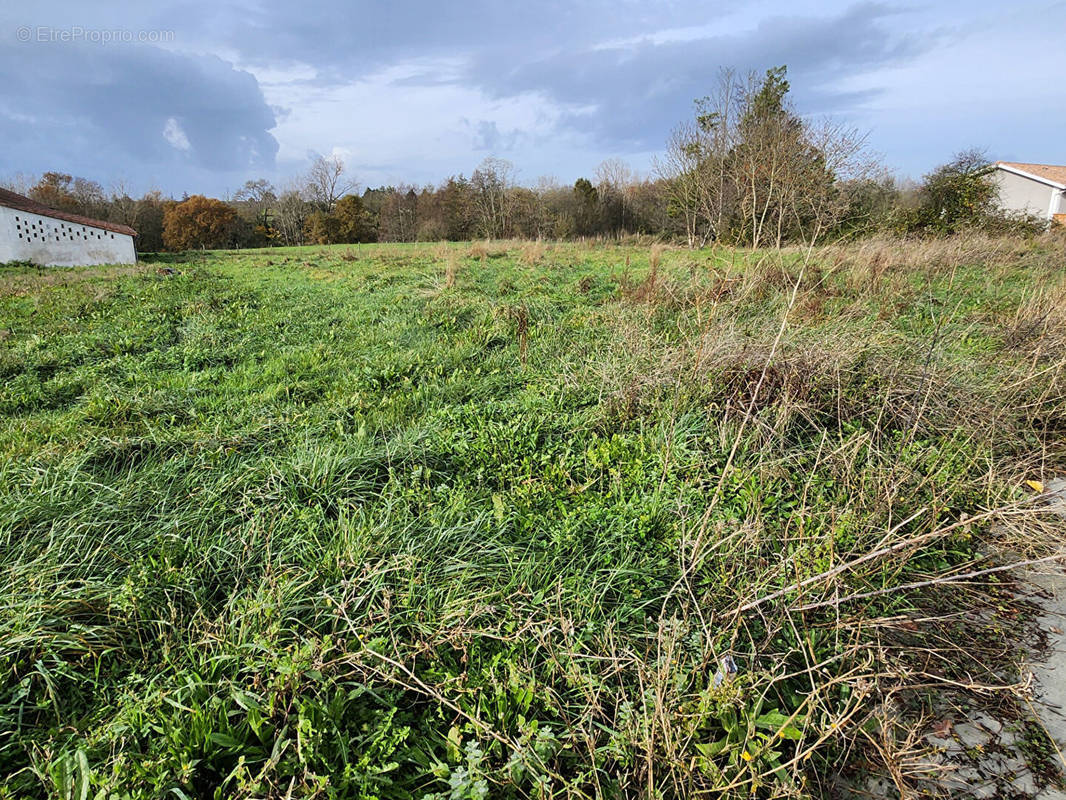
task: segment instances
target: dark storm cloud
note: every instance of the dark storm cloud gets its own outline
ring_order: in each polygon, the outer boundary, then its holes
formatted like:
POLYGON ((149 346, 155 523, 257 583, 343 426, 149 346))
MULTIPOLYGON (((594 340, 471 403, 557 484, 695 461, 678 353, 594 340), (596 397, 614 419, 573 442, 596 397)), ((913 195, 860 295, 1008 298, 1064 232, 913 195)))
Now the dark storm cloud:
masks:
POLYGON ((77 170, 89 177, 108 177, 124 165, 159 170, 179 168, 224 171, 273 167, 278 145, 269 131, 276 121, 254 77, 213 56, 193 56, 130 43, 110 46, 34 43, 0 45, 0 74, 5 75, 4 95, 0 102, 0 137, 5 143, 4 161, 25 170, 59 169, 77 170))
POLYGON ((478 58, 467 78, 499 98, 525 92, 538 92, 576 111, 563 115, 563 125, 593 135, 599 144, 616 148, 648 149, 660 147, 670 127, 691 114, 693 99, 713 92, 721 67, 732 67, 743 73, 785 63, 796 89, 795 97, 804 110, 825 113, 839 112, 870 98, 870 94, 838 93, 829 88, 831 82, 856 72, 903 61, 930 45, 932 37, 899 39, 888 22, 893 12, 880 5, 862 4, 834 17, 775 17, 742 34, 657 43, 647 39, 618 46, 579 50, 563 50, 505 69, 492 58, 478 58))

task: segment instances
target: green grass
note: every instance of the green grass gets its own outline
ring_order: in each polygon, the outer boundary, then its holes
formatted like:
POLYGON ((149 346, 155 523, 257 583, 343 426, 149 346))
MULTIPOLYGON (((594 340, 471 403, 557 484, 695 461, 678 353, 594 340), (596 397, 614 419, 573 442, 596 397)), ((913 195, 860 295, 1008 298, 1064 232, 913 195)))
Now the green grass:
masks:
POLYGON ((0 797, 564 797, 820 794, 848 757, 853 764, 883 698, 948 682, 1001 682, 1010 628, 947 616, 1003 596, 999 579, 890 591, 986 563, 990 544, 1044 556, 1062 530, 1031 509, 1023 481, 1063 468, 1065 321, 1062 258, 1050 244, 950 245, 913 256, 908 245, 818 250, 805 268, 803 254, 495 244, 305 248, 182 256, 132 269, 0 269, 0 775, 0 797), (739 672, 717 686, 713 677, 728 654, 739 672), (1049 536, 1024 537, 1019 518, 1049 536))

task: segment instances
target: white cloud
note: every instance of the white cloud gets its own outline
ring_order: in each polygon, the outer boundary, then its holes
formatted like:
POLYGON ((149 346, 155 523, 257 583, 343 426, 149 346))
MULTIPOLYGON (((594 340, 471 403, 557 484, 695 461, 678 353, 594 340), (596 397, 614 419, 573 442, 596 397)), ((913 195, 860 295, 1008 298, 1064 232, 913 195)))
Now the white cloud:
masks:
POLYGON ((191 145, 185 132, 175 117, 169 117, 166 122, 163 129, 163 136, 168 143, 173 147, 178 150, 186 152, 191 149, 191 145))
POLYGON ((339 155, 362 184, 437 181, 450 173, 469 173, 486 153, 476 151, 483 138, 472 119, 493 123, 502 131, 521 131, 521 153, 499 152, 514 161, 526 174, 528 167, 546 161, 535 152, 540 146, 557 153, 562 148, 584 149, 582 141, 562 139, 557 129, 562 112, 578 113, 581 109, 565 109, 536 91, 503 98, 492 98, 479 88, 461 85, 456 79, 464 65, 456 59, 404 63, 391 66, 359 80, 332 86, 307 81, 307 71, 299 67, 287 76, 275 70, 261 85, 268 102, 291 110, 280 120, 273 132, 280 145, 278 160, 297 171, 309 152, 339 155))

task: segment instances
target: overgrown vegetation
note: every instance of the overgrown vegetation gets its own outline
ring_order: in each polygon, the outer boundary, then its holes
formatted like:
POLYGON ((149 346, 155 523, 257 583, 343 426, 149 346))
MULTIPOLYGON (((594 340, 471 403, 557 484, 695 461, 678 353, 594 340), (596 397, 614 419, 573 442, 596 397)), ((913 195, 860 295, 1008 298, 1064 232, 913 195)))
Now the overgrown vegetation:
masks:
POLYGON ((1044 513, 1025 483, 1064 468, 1066 300, 1061 248, 1038 241, 968 238, 767 252, 502 243, 422 247, 365 245, 192 255, 126 269, 0 269, 0 597, 0 797, 356 797, 369 798, 821 796, 870 769, 894 776, 902 789, 936 776, 898 766, 931 696, 945 689, 1012 704, 1020 620, 999 553, 1045 559, 1062 546, 1063 522, 1044 513))
POLYGON ((900 233, 914 235, 951 235, 969 231, 981 231, 992 234, 1034 235, 1044 230, 1047 224, 1046 220, 1034 216, 1008 214, 1000 209, 996 188, 990 178, 991 170, 987 156, 980 150, 969 150, 957 154, 953 160, 928 174, 918 189, 912 207, 901 207, 893 211, 888 224, 900 233))
POLYGON ((872 166, 863 153, 863 137, 855 131, 830 124, 816 124, 801 117, 791 106, 784 65, 744 80, 731 71, 722 72, 716 95, 698 100, 695 122, 675 129, 658 170, 664 182, 671 215, 683 219, 687 244, 703 246, 709 241, 762 246, 817 240, 824 235, 840 233, 849 208, 847 186, 868 183, 872 166))

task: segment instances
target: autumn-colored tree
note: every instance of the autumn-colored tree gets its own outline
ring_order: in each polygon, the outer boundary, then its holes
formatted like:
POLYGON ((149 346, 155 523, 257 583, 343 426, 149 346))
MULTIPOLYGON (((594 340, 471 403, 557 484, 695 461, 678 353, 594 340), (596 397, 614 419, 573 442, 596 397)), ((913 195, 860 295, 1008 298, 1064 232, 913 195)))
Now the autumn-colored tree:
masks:
POLYGON ((371 215, 358 195, 348 194, 337 201, 334 211, 334 215, 339 223, 340 242, 351 243, 370 242, 376 240, 376 233, 371 215))
POLYGON ((67 174, 49 171, 44 173, 30 191, 30 196, 35 200, 49 207, 61 210, 72 211, 76 210, 77 202, 72 191, 73 176, 67 174))
POLYGON ((229 246, 237 228, 238 216, 232 207, 220 200, 199 195, 194 195, 180 202, 168 205, 164 212, 163 229, 163 243, 168 250, 181 250, 203 248, 215 249, 229 246))
POLYGON ((316 209, 308 215, 304 224, 304 241, 315 244, 332 244, 341 242, 340 222, 336 216, 316 209))
POLYGON ((106 218, 110 211, 108 200, 100 184, 94 181, 57 172, 45 172, 28 193, 34 199, 52 208, 86 215, 94 217, 106 218))

